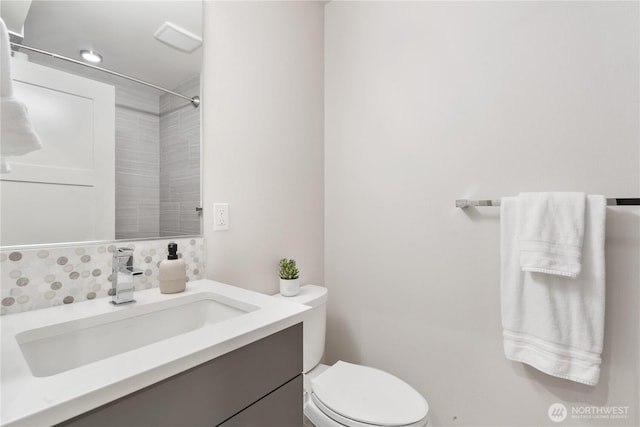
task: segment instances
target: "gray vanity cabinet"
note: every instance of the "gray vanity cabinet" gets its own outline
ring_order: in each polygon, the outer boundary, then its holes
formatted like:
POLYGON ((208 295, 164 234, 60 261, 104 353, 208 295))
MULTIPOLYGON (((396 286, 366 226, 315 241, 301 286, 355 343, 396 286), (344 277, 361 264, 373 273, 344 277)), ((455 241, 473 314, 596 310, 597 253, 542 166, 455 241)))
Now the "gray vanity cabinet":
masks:
POLYGON ((300 323, 198 366, 64 422, 58 425, 75 427, 88 426, 184 427, 195 426, 211 427, 215 426, 234 427, 299 427, 303 425, 302 346, 302 324, 300 323))

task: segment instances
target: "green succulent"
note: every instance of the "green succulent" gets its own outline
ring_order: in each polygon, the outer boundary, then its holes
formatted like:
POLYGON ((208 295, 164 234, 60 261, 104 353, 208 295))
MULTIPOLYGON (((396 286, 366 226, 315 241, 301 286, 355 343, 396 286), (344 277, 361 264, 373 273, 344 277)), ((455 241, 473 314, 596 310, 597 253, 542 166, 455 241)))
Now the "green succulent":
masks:
POLYGON ((290 259, 282 258, 279 263, 280 271, 280 278, 286 280, 290 280, 299 278, 299 271, 296 265, 296 261, 294 259, 290 259))

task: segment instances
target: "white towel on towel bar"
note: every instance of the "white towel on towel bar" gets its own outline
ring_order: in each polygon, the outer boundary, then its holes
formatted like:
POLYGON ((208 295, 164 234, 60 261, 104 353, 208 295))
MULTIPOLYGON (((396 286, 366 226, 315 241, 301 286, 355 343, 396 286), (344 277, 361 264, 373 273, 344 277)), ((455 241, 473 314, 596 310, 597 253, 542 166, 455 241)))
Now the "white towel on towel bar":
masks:
POLYGON ((590 385, 596 385, 599 379, 604 330, 605 298, 605 233, 606 199, 602 196, 588 196, 586 200, 585 225, 581 274, 576 278, 522 271, 519 264, 518 237, 518 205, 516 197, 504 197, 501 203, 501 303, 504 350, 508 359, 528 364, 547 374, 590 385))
POLYGON ((518 197, 518 231, 520 258, 520 266, 523 271, 538 272, 575 278, 580 273, 585 219, 585 193, 571 192, 564 193, 554 192, 543 192, 541 193, 521 193, 518 197))

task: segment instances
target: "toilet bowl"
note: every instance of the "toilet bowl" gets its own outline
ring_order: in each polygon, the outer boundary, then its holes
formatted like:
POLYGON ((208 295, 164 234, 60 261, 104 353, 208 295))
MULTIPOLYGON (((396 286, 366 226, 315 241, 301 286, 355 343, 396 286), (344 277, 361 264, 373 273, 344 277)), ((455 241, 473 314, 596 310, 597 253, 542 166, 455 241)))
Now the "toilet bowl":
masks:
POLYGON ((312 307, 304 321, 303 342, 303 368, 305 375, 305 385, 304 412, 308 419, 317 427, 391 427, 395 426, 412 427, 423 427, 430 426, 428 403, 421 394, 404 381, 384 371, 370 367, 339 361, 330 366, 319 363, 324 351, 326 320, 327 288, 315 285, 306 285, 301 287, 298 295, 288 298, 277 293, 276 297, 312 307))

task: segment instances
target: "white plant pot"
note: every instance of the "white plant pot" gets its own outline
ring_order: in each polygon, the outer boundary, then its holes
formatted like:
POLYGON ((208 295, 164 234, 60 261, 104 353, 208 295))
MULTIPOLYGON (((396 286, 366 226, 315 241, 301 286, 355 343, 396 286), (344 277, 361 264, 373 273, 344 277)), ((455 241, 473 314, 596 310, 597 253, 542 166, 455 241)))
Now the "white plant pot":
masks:
POLYGON ((300 282, 299 278, 297 279, 280 279, 280 294, 284 296, 294 296, 298 294, 300 286, 300 282))

